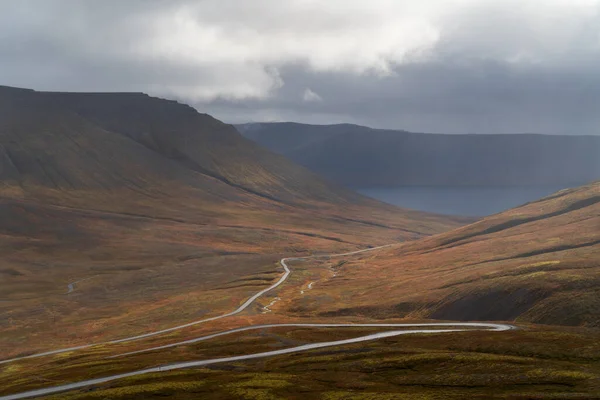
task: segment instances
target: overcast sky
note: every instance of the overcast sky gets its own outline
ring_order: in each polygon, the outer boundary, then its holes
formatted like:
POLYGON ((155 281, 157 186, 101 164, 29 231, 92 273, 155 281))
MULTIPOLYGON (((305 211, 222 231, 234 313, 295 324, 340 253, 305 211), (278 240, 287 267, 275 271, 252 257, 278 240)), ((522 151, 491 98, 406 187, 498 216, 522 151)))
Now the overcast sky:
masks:
POLYGON ((325 0, 42 0, 0 0, 0 84, 45 90, 78 91, 139 91, 184 101, 227 122, 270 121, 294 121, 316 123, 352 122, 375 127, 431 132, 515 133, 526 132, 581 134, 600 134, 600 1, 584 0, 325 0))

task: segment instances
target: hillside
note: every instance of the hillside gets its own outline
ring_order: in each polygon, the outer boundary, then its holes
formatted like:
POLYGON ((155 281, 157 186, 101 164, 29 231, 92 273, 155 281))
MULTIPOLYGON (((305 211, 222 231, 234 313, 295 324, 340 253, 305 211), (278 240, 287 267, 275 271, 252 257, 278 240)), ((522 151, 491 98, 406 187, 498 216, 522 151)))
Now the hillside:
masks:
MULTIPOLYGON (((109 211, 129 211, 145 215, 172 217, 177 215, 205 222, 217 216, 213 208, 219 208, 218 218, 229 217, 235 219, 241 208, 265 211, 264 208, 299 209, 318 213, 321 206, 373 207, 372 218, 389 222, 388 213, 398 214, 398 209, 379 203, 327 182, 307 170, 244 139, 234 128, 182 104, 135 93, 52 93, 0 87, 0 194, 6 198, 32 201, 48 200, 44 205, 57 205, 109 211), (190 198, 202 200, 201 204, 188 202, 190 198), (380 211, 385 217, 377 216, 380 211)), ((405 210, 401 214, 415 222, 437 218, 426 214, 405 210)))
POLYGON ((270 149, 278 152, 337 183, 353 187, 387 187, 411 185, 422 186, 445 186, 578 185, 600 178, 600 136, 563 136, 524 134, 518 135, 454 135, 414 133, 404 131, 382 130, 347 124, 321 126, 290 123, 256 123, 236 126, 245 136, 270 149))
MULTIPOLYGON (((257 300, 258 304, 243 314, 135 341, 105 344, 1 364, 0 395, 47 388, 84 381, 81 386, 53 395, 53 399, 87 399, 210 398, 405 399, 490 399, 596 398, 600 385, 599 305, 599 273, 600 181, 586 186, 567 190, 447 233, 368 252, 306 260, 289 260, 292 272, 284 284, 257 300), (517 329, 504 331, 475 330, 416 333, 409 328, 400 336, 388 336, 385 327, 365 326, 361 323, 425 322, 423 318, 516 320, 517 329), (88 380, 120 374, 113 380, 88 380), (182 363, 186 368, 170 370, 175 363, 182 363), (330 348, 309 346, 335 342, 330 348), (382 337, 359 340, 379 332, 382 337), (126 376, 144 367, 143 374, 126 376), (560 327, 555 324, 574 325, 578 327, 560 327), (531 321, 555 326, 534 325, 531 321)), ((275 274, 272 268, 225 284, 226 291, 275 274)), ((93 288, 85 284, 82 290, 86 295, 94 295, 93 288)), ((144 279, 144 285, 152 286, 154 277, 144 279)), ((116 321, 128 326, 126 319, 116 321)))
POLYGON ((585 186, 562 191, 542 199, 449 232, 349 259, 333 259, 324 265, 334 269, 339 278, 319 283, 309 296, 288 304, 288 310, 302 315, 341 316, 421 318, 450 320, 500 320, 543 324, 600 327, 600 181, 585 186))
POLYGON ((294 165, 240 137, 233 127, 224 124, 185 105, 136 93, 113 94, 109 93, 84 94, 48 93, 2 88, 0 95, 2 115, 2 182, 24 183, 29 191, 38 186, 53 189, 122 189, 135 190, 179 179, 193 189, 236 200, 241 195, 253 195, 283 202, 299 201, 303 199, 360 202, 353 194, 325 183, 307 171, 294 165))
POLYGON ((0 328, 3 344, 11 342, 11 352, 28 351, 101 338, 113 338, 155 327, 161 327, 230 309, 280 275, 276 263, 280 255, 361 247, 416 238, 455 227, 467 221, 390 207, 331 184, 309 171, 244 139, 234 128, 182 104, 135 93, 48 93, 0 86, 0 250, 3 256, 0 262, 0 328))

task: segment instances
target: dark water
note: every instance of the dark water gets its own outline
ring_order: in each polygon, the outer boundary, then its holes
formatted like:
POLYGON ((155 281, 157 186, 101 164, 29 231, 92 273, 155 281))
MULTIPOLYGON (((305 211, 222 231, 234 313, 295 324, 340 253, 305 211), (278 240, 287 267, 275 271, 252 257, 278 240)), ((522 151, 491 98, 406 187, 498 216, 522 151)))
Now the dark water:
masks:
POLYGON ((355 189, 360 193, 394 205, 425 211, 451 215, 474 216, 485 216, 503 211, 543 197, 565 188, 561 186, 537 186, 535 187, 408 187, 386 188, 361 188, 355 189))

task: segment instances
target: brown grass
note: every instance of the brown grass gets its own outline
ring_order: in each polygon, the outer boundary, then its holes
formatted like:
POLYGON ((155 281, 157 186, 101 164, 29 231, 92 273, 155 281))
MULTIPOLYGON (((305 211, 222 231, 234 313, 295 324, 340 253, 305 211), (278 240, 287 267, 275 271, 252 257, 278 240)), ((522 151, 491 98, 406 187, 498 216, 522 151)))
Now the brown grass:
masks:
MULTIPOLYGON (((381 318, 399 317, 462 320, 511 320, 549 324, 600 326, 600 237, 600 182, 547 198, 447 233, 346 259, 335 279, 329 279, 315 286, 310 296, 289 304, 288 311, 296 315, 358 316, 381 318)), ((335 259, 324 262, 316 260, 308 262, 307 268, 333 268, 342 260, 335 259)))

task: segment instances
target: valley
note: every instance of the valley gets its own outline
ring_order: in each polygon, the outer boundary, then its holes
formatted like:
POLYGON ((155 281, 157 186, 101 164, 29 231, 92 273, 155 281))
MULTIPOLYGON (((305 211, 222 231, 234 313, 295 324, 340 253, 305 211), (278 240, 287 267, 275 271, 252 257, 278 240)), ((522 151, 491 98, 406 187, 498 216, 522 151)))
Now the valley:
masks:
POLYGON ((0 400, 600 400, 600 0, 507 1, 275 0, 0 0, 0 400))
POLYGON ((319 398, 438 398, 433 389, 445 387, 444 397, 511 398, 525 387, 524 396, 543 397, 550 392, 565 397, 588 398, 600 388, 597 277, 600 182, 594 182, 562 191, 482 219, 437 214, 396 207, 361 195, 322 178, 241 136, 234 128, 178 102, 136 93, 59 93, 0 87, 0 252, 0 399, 40 397, 62 399, 120 398, 319 398))
MULTIPOLYGON (((12 400, 61 392, 135 376, 152 373, 173 371, 179 369, 260 358, 306 351, 316 349, 369 341, 406 334, 435 334, 480 329, 498 331, 515 330, 514 326, 502 324, 470 323, 423 323, 411 324, 403 323, 371 324, 352 323, 340 324, 312 323, 287 323, 289 324, 252 325, 248 327, 238 328, 198 338, 141 350, 115 355, 107 358, 112 359, 132 356, 142 353, 160 351, 183 345, 188 345, 209 339, 247 331, 285 327, 320 328, 412 328, 407 330, 388 331, 349 339, 327 342, 316 343, 279 350, 216 359, 212 360, 192 361, 170 364, 163 366, 93 379, 44 389, 39 389, 7 396, 0 397, 1 399, 12 400)), ((194 326, 199 324, 233 316, 244 311, 263 295, 275 289, 283 283, 291 273, 287 262, 307 259, 305 256, 291 259, 285 258, 279 261, 285 272, 276 283, 252 296, 237 309, 229 313, 214 317, 193 322, 159 331, 150 332, 132 337, 115 340, 110 342, 91 344, 0 361, 3 364, 41 357, 54 356, 92 348, 140 340, 194 326)), ((340 254, 317 256, 316 258, 344 257, 379 250, 387 245, 374 248, 340 254)), ((309 256, 308 259, 314 259, 315 256, 309 256)))
MULTIPOLYGON (((293 395, 296 383, 303 382, 304 396, 320 398, 319 380, 305 380, 310 376, 326 373, 326 382, 337 382, 336 368, 345 365, 355 377, 366 376, 352 382, 342 380, 335 384, 339 389, 329 394, 367 398, 372 393, 408 396, 422 395, 424 385, 432 390, 443 386, 449 389, 445 394, 456 398, 467 393, 475 398, 485 398, 487 389, 501 384, 500 398, 506 395, 513 397, 516 391, 544 389, 584 395, 598 386, 593 361, 597 352, 597 332, 578 329, 554 328, 521 324, 514 334, 476 332, 487 325, 495 330, 510 329, 510 325, 494 324, 442 323, 436 322, 412 324, 391 322, 362 324, 355 318, 336 324, 299 322, 251 325, 264 319, 262 314, 248 317, 221 326, 241 324, 240 328, 172 343, 177 337, 147 337, 155 344, 171 342, 139 351, 119 353, 137 347, 134 343, 123 343, 121 348, 103 345, 59 355, 45 356, 45 372, 36 373, 41 382, 72 382, 76 371, 106 376, 55 390, 95 385, 95 391, 56 397, 81 399, 107 395, 126 398, 144 398, 174 393, 180 395, 224 396, 223 388, 214 392, 214 385, 227 385, 226 393, 257 396, 293 395), (214 362, 235 365, 236 381, 249 382, 239 387, 227 382, 229 368, 211 367, 211 355, 219 357, 214 362), (401 373, 404 378, 391 380, 384 371, 407 364, 412 374, 401 373), (494 380, 476 373, 478 368, 492 368, 496 371, 494 380), (132 368, 148 364, 160 359, 160 366, 131 373, 132 368), (268 363, 246 360, 254 358, 248 348, 268 357, 268 363), (275 355, 309 351, 304 355, 281 359, 275 355), (451 331, 475 328, 465 337, 451 331), (457 373, 469 375, 469 382, 457 381, 457 373), (332 345, 339 349, 332 353, 317 349, 332 345), (451 370, 441 373, 435 366, 441 362, 451 370), (588 349, 585 354, 573 353, 583 345, 588 349), (573 347, 562 347, 563 340, 569 340, 573 347), (177 368, 202 367, 178 372, 177 368), (203 361, 192 361, 201 354, 205 357, 203 361), (374 328, 380 330, 387 326, 387 331, 372 333, 374 328), (274 386, 270 382, 274 379, 282 383, 274 386), (430 333, 422 338, 414 333, 430 333), (61 365, 71 365, 68 373, 61 365), (373 377, 379 377, 380 381, 370 383, 373 377), (427 330, 414 329, 420 325, 425 326, 427 330), (388 329, 403 327, 408 331, 388 329), (392 338, 402 334, 400 341, 392 338), (570 362, 561 361, 567 355, 570 362), (353 394, 358 388, 362 394, 353 394), (110 372, 121 374, 112 377, 110 372), (322 341, 335 338, 333 342, 322 341), (232 343, 228 336, 234 336, 232 343)), ((10 376, 10 372, 21 374, 38 365, 23 360, 18 368, 9 368, 8 378, 3 384, 34 388, 40 384, 24 383, 10 376)), ((285 299, 286 293, 298 293, 292 288, 283 292, 281 287, 276 295, 285 299)), ((28 398, 25 394, 1 397, 7 399, 28 398)), ((54 389, 50 388, 33 394, 51 394, 54 389)), ((355 258, 359 253, 332 257, 355 258)), ((281 313, 276 320, 291 320, 281 313)), ((190 336, 191 332, 180 332, 179 337, 190 336)), ((214 327, 201 329, 205 332, 214 331, 214 327)), ((326 320, 312 316, 311 320, 326 320)), ((387 250, 374 248, 373 252, 387 250)))
POLYGON ((176 102, 153 98, 142 94, 68 94, 39 92, 4 87, 0 92, 3 116, 0 137, 2 141, 0 203, 3 263, 0 272, 4 283, 0 289, 0 327, 10 346, 3 344, 3 356, 26 351, 76 346, 86 342, 112 340, 151 327, 158 330, 199 316, 193 304, 204 303, 199 315, 224 313, 277 274, 277 261, 286 254, 352 249, 422 236, 462 224, 466 219, 442 217, 408 210, 398 214, 396 209, 327 183, 310 172, 243 139, 233 128, 176 102), (79 284, 80 290, 64 295, 69 283, 96 276, 79 284))

